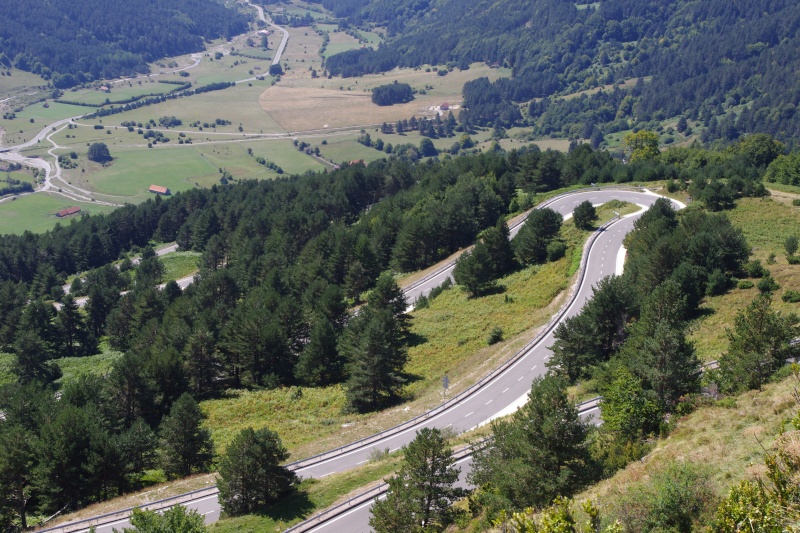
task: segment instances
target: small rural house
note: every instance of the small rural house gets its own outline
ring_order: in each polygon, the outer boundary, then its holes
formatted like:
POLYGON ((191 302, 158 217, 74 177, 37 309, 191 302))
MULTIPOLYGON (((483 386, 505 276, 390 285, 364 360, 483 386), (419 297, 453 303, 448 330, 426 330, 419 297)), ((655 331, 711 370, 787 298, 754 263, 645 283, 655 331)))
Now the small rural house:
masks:
POLYGON ((56 213, 57 217, 61 218, 81 212, 81 208, 76 206, 71 206, 73 207, 68 207, 61 210, 56 213))
POLYGON ((167 195, 171 195, 171 193, 170 189, 162 186, 155 185, 151 185, 149 188, 149 192, 156 194, 164 195, 169 196, 167 195))

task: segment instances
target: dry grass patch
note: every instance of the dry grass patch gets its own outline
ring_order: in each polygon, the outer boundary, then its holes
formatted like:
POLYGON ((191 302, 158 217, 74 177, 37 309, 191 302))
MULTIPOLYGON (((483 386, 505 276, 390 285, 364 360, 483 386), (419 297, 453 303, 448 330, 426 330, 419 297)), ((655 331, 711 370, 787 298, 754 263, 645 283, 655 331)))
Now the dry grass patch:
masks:
POLYGON ((299 131, 383 123, 425 114, 429 106, 439 105, 441 98, 421 96, 409 103, 390 106, 379 106, 372 103, 370 92, 342 91, 335 89, 301 88, 286 87, 281 84, 269 88, 262 93, 259 100, 261 107, 286 131, 299 131))
MULTIPOLYGON (((773 295, 773 308, 783 313, 800 312, 800 305, 781 301, 781 295, 787 290, 800 290, 800 265, 788 265, 784 255, 784 240, 790 235, 800 236, 800 209, 791 206, 779 200, 746 198, 737 201, 736 209, 725 212, 734 225, 741 228, 753 250, 753 257, 765 261, 771 252, 776 254, 776 264, 765 265, 781 288, 773 295)), ((749 289, 732 288, 727 294, 715 297, 706 298, 702 304, 703 316, 693 324, 690 339, 695 342, 701 360, 708 361, 716 359, 729 347, 725 329, 732 327, 736 314, 747 306, 759 293, 756 287, 749 289)), ((759 280, 751 280, 757 285, 759 280)))
POLYGON ((707 406, 680 420, 670 436, 657 442, 652 452, 640 461, 632 463, 612 477, 593 486, 576 497, 577 501, 592 499, 605 508, 611 508, 631 484, 662 468, 672 461, 686 461, 707 466, 711 474, 709 480, 720 495, 740 479, 757 475, 763 462, 763 454, 774 442, 782 424, 794 415, 798 407, 791 396, 798 383, 794 376, 779 382, 765 386, 762 391, 751 391, 736 397, 735 407, 707 406))
POLYGON ((216 485, 216 478, 214 474, 201 474, 179 480, 167 482, 150 487, 146 490, 121 496, 110 500, 92 505, 75 512, 63 515, 48 523, 46 527, 52 527, 61 524, 90 518, 124 509, 145 505, 156 501, 216 485))

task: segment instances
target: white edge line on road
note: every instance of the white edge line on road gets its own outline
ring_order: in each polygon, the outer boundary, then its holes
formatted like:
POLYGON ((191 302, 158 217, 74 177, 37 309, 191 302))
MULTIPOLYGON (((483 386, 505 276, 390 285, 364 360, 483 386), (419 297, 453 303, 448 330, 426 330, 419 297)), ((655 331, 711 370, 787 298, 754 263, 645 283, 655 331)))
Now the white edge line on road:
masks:
MULTIPOLYGON (((335 460, 339 460, 343 457, 364 451, 360 447, 342 454, 332 457, 325 460, 294 471, 300 473, 335 460)), ((495 376, 494 380, 498 380, 510 372, 514 371, 517 366, 525 360, 526 356, 522 355, 518 360, 507 368, 501 373, 495 376)), ((419 423, 387 438, 392 439, 413 431, 417 431, 419 427, 419 423)), ((536 348, 544 342, 549 342, 549 334, 543 336, 534 344, 528 348, 528 352, 536 348)), ((449 410, 439 412, 423 422, 428 424, 441 417, 449 414, 449 410)), ((579 294, 587 280, 584 276, 576 290, 576 294, 579 294)), ((569 306, 564 313, 565 317, 578 302, 576 298, 569 306)), ((470 400, 477 395, 464 399, 465 402, 470 400)), ((648 194, 661 197, 655 193, 648 194)), ((635 194, 644 194, 642 193, 632 193, 635 194)))

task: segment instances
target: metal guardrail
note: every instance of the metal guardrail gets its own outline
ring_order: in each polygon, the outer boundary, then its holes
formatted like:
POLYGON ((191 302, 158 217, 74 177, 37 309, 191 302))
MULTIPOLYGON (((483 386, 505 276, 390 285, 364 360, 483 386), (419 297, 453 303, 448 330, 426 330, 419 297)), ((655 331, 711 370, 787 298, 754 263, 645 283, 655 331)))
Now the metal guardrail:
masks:
POLYGON ((111 521, 122 520, 130 516, 133 510, 138 509, 155 511, 165 509, 183 503, 218 494, 220 490, 215 486, 213 486, 166 498, 138 506, 132 507, 86 519, 68 523, 62 525, 44 529, 35 529, 36 533, 43 533, 48 532, 69 533, 101 525, 111 521))
MULTIPOLYGON (((617 220, 613 220, 597 228, 585 245, 578 274, 578 280, 572 286, 566 302, 545 326, 543 330, 511 357, 485 377, 444 403, 403 423, 383 431, 323 453, 286 465, 291 469, 295 470, 312 466, 344 453, 356 450, 395 434, 406 430, 423 421, 431 418, 469 398, 485 385, 516 362, 533 346, 543 339, 566 312, 574 301, 577 288, 581 286, 585 275, 586 261, 592 246, 601 233, 617 220)), ((549 199, 533 209, 540 209, 571 195, 603 189, 602 187, 591 187, 567 192, 549 199)), ((455 259, 404 289, 405 292, 425 283, 455 265, 455 259)), ((630 190, 634 192, 642 192, 642 188, 626 187, 606 187, 607 190, 630 190)), ((514 224, 513 228, 523 224, 527 217, 523 217, 514 224)))
MULTIPOLYGON (((354 496, 341 503, 328 508, 291 527, 287 529, 282 533, 305 533, 329 521, 334 519, 351 510, 360 506, 369 501, 374 501, 388 491, 388 483, 384 482, 374 487, 354 496)), ((453 458, 458 461, 470 456, 478 448, 491 438, 487 437, 458 451, 453 453, 453 458)), ((599 401, 599 396, 576 405, 579 416, 596 408, 599 401)))
MULTIPOLYGON (((585 243, 577 280, 570 288, 567 300, 540 332, 520 350, 485 377, 441 405, 392 428, 323 453, 285 465, 291 470, 296 470, 317 464, 342 454, 362 448, 392 435, 406 430, 445 411, 469 398, 484 386, 519 360, 532 347, 542 341, 573 303, 577 294, 577 289, 582 285, 585 275, 586 261, 593 245, 600 233, 618 220, 613 220, 599 227, 585 243)), ((68 533, 98 525, 111 519, 125 519, 135 508, 154 510, 162 509, 218 493, 218 487, 214 486, 138 506, 46 529, 36 530, 40 533, 49 532, 59 532, 68 533), (206 490, 208 494, 199 494, 206 490)), ((540 209, 566 197, 585 192, 600 190, 630 190, 636 192, 643 192, 643 188, 631 187, 608 186, 577 189, 553 197, 533 208, 540 209)), ((407 287, 404 292, 414 288, 428 281, 454 265, 456 261, 452 261, 407 287)), ((510 229, 515 228, 526 221, 527 215, 516 222, 510 229)), ((578 405, 587 404, 598 399, 593 399, 578 405)))

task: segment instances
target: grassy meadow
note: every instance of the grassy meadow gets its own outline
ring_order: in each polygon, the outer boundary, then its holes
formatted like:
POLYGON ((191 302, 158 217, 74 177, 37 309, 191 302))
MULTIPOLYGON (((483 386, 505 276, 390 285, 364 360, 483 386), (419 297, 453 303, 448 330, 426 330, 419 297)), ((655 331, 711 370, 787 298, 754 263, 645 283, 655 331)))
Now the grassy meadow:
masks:
POLYGON ((201 255, 199 252, 187 251, 180 251, 167 254, 159 258, 165 269, 163 280, 177 280, 195 273, 198 271, 198 263, 201 255))
MULTIPOLYGON (((783 313, 800 313, 800 304, 783 302, 780 296, 787 290, 800 290, 800 265, 789 265, 785 257, 784 242, 789 235, 800 236, 800 208, 776 198, 747 198, 737 200, 735 209, 725 212, 735 226, 740 227, 753 250, 753 258, 760 259, 781 287, 773 296, 773 308, 783 313), (766 258, 773 252, 776 256, 776 264, 767 264, 766 258)), ((690 338, 695 344, 700 358, 705 361, 716 360, 728 347, 726 328, 732 327, 736 314, 750 303, 759 293, 757 287, 747 289, 733 288, 724 295, 706 298, 701 306, 702 316, 692 325, 690 338)), ((757 285, 758 280, 751 280, 757 285)))
MULTIPOLYGON (((579 230, 568 220, 562 228, 561 237, 568 246, 566 255, 557 261, 520 270, 500 280, 496 293, 471 300, 458 286, 445 291, 426 308, 413 311, 411 330, 418 342, 409 348, 407 370, 412 379, 405 392, 410 403, 370 415, 342 414, 346 401, 343 387, 339 385, 322 388, 297 387, 255 391, 231 391, 229 397, 201 402, 201 407, 208 417, 206 421, 218 450, 223 450, 239 430, 248 427, 268 426, 279 433, 296 460, 350 442, 401 422, 442 402, 440 380, 444 371, 448 370, 451 380, 451 391, 455 394, 471 385, 513 354, 533 336, 558 308, 576 270, 574 257, 579 256, 589 232, 579 230), (503 329, 505 341, 487 346, 487 337, 494 326, 503 329)), ((636 206, 628 204, 612 208, 623 213, 638 210, 636 206)), ((600 208, 600 220, 609 220, 613 215, 610 208, 600 208)))
POLYGON ((99 87, 88 89, 82 89, 74 91, 68 91, 61 97, 64 100, 96 105, 102 105, 107 101, 112 104, 132 98, 146 95, 163 94, 175 89, 178 86, 162 83, 157 83, 154 79, 148 80, 132 80, 126 83, 114 84, 109 85, 110 91, 100 91, 99 87))
POLYGON ((110 212, 115 208, 94 203, 77 202, 55 194, 39 193, 17 197, 14 201, 8 200, 0 203, 0 233, 21 234, 26 230, 40 233, 51 229, 58 223, 63 225, 69 224, 70 218, 60 219, 55 216, 57 210, 76 205, 81 207, 83 213, 93 214, 110 212))

